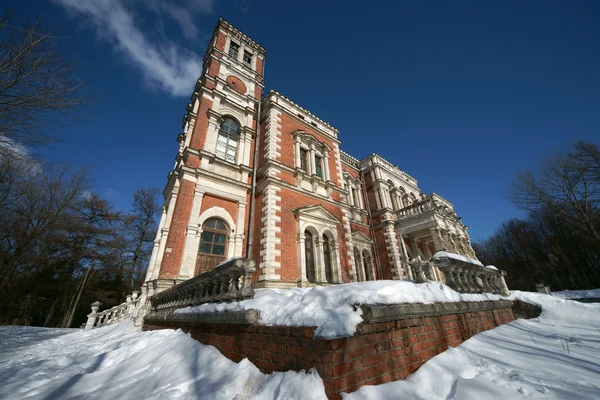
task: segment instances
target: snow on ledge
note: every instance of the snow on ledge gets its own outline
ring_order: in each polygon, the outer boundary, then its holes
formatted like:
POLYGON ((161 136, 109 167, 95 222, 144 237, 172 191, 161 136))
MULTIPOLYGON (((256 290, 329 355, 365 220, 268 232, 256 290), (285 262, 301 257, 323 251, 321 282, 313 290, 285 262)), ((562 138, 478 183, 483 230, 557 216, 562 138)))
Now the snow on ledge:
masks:
POLYGON ((490 300, 501 300, 505 298, 492 294, 461 294, 438 282, 431 282, 416 284, 410 281, 372 281, 337 285, 325 287, 282 289, 256 289, 256 294, 254 298, 235 303, 212 303, 175 310, 176 314, 236 311, 255 309, 260 311, 259 324, 270 326, 316 326, 315 337, 331 338, 352 336, 356 331, 357 325, 363 321, 361 308, 354 309, 354 304, 383 304, 416 303, 430 304, 440 302, 472 302, 490 300))
POLYGON ((439 258, 446 257, 477 265, 482 266, 484 265, 479 261, 466 256, 457 254, 458 253, 452 253, 443 251, 439 251, 434 254, 432 258, 434 259, 439 258))

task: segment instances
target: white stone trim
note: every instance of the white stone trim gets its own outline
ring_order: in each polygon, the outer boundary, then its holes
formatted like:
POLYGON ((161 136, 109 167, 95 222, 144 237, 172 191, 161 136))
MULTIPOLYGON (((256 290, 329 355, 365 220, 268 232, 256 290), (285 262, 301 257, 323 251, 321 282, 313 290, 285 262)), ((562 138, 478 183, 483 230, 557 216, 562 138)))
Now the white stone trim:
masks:
POLYGON ((339 187, 343 187, 343 177, 341 159, 340 151, 339 146, 337 143, 333 143, 333 150, 335 159, 337 175, 337 184, 339 187))
POLYGON ((259 255, 261 261, 259 265, 260 272, 259 281, 267 281, 280 280, 280 275, 276 273, 281 266, 281 262, 275 260, 275 256, 281 256, 281 251, 275 247, 280 245, 281 241, 280 237, 281 229, 277 224, 281 222, 280 212, 282 207, 276 203, 281 203, 280 191, 282 189, 273 185, 269 185, 263 189, 263 194, 261 214, 261 238, 260 243, 261 249, 259 255))
POLYGON ((179 274, 179 278, 184 279, 188 279, 194 276, 200 237, 198 232, 201 225, 198 224, 198 220, 204 193, 201 189, 202 188, 197 182, 195 189, 189 220, 186 230, 186 236, 181 264, 179 274))
POLYGON ((313 234, 313 247, 316 283, 327 283, 326 276, 324 254, 322 244, 324 234, 330 241, 332 276, 332 283, 343 283, 341 268, 339 249, 339 240, 337 236, 337 224, 340 222, 336 220, 325 220, 322 218, 317 218, 307 213, 300 211, 297 216, 297 232, 298 256, 299 282, 308 283, 306 275, 305 238, 304 232, 308 230, 313 234))
POLYGON ((398 241, 394 227, 394 224, 390 221, 384 229, 384 241, 386 245, 388 259, 392 274, 392 279, 398 280, 402 279, 406 279, 405 273, 404 273, 401 262, 400 249, 398 243, 398 241))
POLYGON ((273 108, 271 108, 268 112, 265 122, 265 135, 264 154, 265 160, 280 160, 281 156, 281 112, 273 108))
POLYGON ((346 256, 347 256, 348 269, 350 276, 351 282, 356 282, 358 278, 357 273, 356 264, 356 260, 354 259, 352 235, 351 231, 350 222, 349 212, 345 210, 342 210, 343 214, 342 217, 342 221, 344 229, 345 241, 347 252, 346 256))
POLYGON ((159 268, 157 264, 157 260, 162 233, 161 232, 165 224, 167 214, 166 210, 166 206, 163 206, 160 220, 156 235, 153 243, 153 247, 150 260, 148 265, 146 277, 145 282, 156 279, 158 278, 159 268))

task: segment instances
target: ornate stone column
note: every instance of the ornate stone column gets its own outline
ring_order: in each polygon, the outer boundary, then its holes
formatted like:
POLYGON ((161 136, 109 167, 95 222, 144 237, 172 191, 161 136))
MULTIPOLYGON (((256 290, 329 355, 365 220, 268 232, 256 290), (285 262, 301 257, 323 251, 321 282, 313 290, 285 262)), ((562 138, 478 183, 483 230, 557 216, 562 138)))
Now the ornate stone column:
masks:
POLYGON ((322 238, 315 235, 314 239, 315 243, 314 252, 315 250, 315 263, 316 281, 319 283, 326 282, 325 275, 325 266, 323 248, 323 243, 322 238))
POLYGON ((330 181, 329 160, 329 156, 328 152, 325 152, 323 158, 322 163, 323 161, 323 169, 324 181, 330 181))
POLYGON ((298 273, 299 281, 305 283, 307 282, 306 265, 305 254, 306 256, 305 241, 305 236, 303 232, 296 234, 296 238, 298 253, 298 259, 299 263, 298 267, 299 269, 298 273))
POLYGON ((294 143, 295 151, 295 166, 296 168, 300 168, 301 164, 301 152, 300 141, 298 137, 297 136, 294 143))

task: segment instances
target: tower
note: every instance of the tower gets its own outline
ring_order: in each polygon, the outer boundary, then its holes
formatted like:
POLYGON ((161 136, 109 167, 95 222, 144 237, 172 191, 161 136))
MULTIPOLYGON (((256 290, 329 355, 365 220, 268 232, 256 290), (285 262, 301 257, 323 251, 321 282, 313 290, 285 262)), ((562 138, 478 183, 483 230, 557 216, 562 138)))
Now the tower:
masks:
POLYGON ((202 73, 196 84, 183 119, 183 131, 177 138, 179 145, 174 168, 169 174, 167 185, 163 193, 165 201, 147 273, 144 294, 148 296, 165 289, 182 280, 188 279, 230 257, 243 256, 247 237, 250 195, 259 102, 263 87, 263 72, 266 53, 264 48, 225 21, 219 19, 205 54, 202 73))

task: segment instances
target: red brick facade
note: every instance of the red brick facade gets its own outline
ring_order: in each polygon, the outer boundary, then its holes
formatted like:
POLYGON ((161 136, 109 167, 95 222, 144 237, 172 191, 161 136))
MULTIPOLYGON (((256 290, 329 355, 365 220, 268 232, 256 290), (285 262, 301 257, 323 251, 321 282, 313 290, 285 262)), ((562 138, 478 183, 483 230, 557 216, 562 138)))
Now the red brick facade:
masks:
POLYGON ((227 249, 224 257, 242 256, 254 259, 257 267, 254 283, 258 286, 276 286, 283 287, 352 282, 370 279, 406 279, 407 260, 418 256, 429 257, 436 251, 431 231, 417 232, 415 241, 397 238, 394 224, 402 201, 404 206, 415 203, 420 195, 414 179, 374 154, 360 161, 342 152, 337 129, 279 93, 272 91, 261 98, 266 50, 225 21, 220 19, 205 55, 205 67, 196 85, 185 115, 176 164, 165 190, 165 207, 146 281, 187 279, 193 276, 204 228, 201 224, 209 218, 220 219, 227 227, 227 249), (253 166, 256 155, 259 165, 253 166))
MULTIPOLYGON (((331 340, 313 337, 314 328, 304 327, 281 327, 223 324, 202 324, 191 326, 177 325, 183 330, 202 343, 214 346, 225 356, 237 362, 246 357, 263 372, 316 369, 324 382, 329 399, 339 399, 341 392, 352 392, 364 385, 374 385, 403 379, 420 367, 426 361, 450 347, 457 346, 474 335, 515 320, 511 307, 493 310, 408 319, 385 322, 359 324, 355 336, 331 340)), ((169 328, 168 324, 155 325, 144 325, 146 330, 169 328)))

